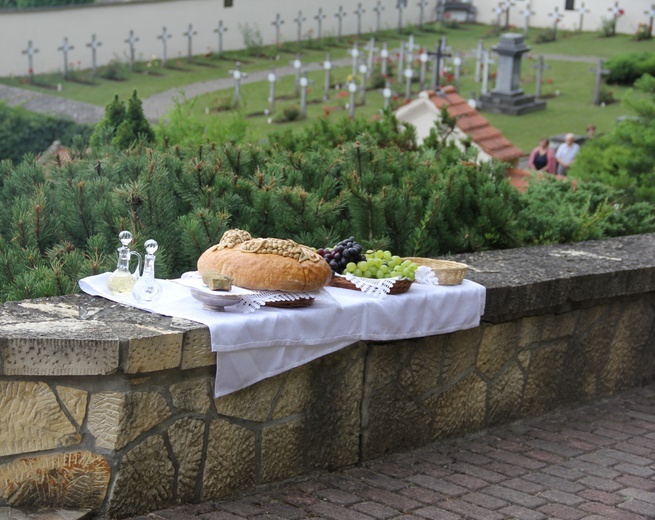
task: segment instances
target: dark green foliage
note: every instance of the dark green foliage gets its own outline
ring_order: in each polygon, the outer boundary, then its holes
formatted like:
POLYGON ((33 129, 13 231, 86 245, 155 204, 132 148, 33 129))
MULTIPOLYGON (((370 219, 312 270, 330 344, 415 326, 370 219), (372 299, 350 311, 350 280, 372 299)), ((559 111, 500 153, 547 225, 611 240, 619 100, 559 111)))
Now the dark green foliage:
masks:
POLYGON ((597 181, 624 191, 627 202, 644 201, 655 204, 655 78, 646 74, 635 85, 640 94, 635 93, 625 101, 637 112, 637 119, 629 119, 617 124, 613 130, 588 142, 582 148, 580 153, 571 167, 569 176, 587 181, 597 181))
POLYGON ((352 234, 366 249, 383 247, 403 256, 428 256, 606 236, 655 230, 651 204, 625 205, 618 191, 593 184, 573 191, 568 183, 543 181, 522 196, 504 178, 505 165, 494 162, 476 165, 472 149, 463 153, 453 144, 444 145, 437 137, 449 135, 448 125, 434 135, 426 147, 415 147, 413 128, 403 129, 389 114, 373 124, 351 121, 333 125, 321 120, 291 141, 285 137, 266 146, 229 141, 220 146, 168 147, 164 150, 150 149, 140 143, 126 150, 106 149, 104 155, 77 153, 74 162, 41 164, 29 159, 15 165, 9 161, 0 162, 0 274, 0 301, 72 293, 81 277, 115 269, 119 230, 130 230, 135 238, 132 248, 143 253, 143 243, 150 238, 158 240, 157 275, 163 278, 179 276, 182 272, 195 269, 198 256, 231 228, 243 228, 255 236, 288 238, 315 247, 329 246, 352 234), (371 133, 355 132, 366 127, 371 133))
POLYGON ((83 144, 88 141, 92 128, 86 125, 79 125, 70 120, 34 113, 19 107, 8 107, 4 102, 0 102, 0 160, 7 159, 17 162, 27 153, 37 155, 43 152, 57 139, 67 146, 71 146, 75 140, 75 136, 79 136, 83 144))
POLYGON ((603 66, 610 71, 606 78, 606 83, 632 86, 635 81, 645 74, 655 75, 655 53, 651 52, 642 52, 640 53, 628 53, 615 56, 607 60, 603 66))
POLYGON ((48 7, 64 5, 71 5, 93 3, 95 0, 0 0, 0 9, 18 9, 33 8, 48 7))
POLYGON ((98 123, 90 140, 90 145, 94 148, 106 147, 110 145, 120 149, 127 149, 139 142, 152 143, 155 137, 152 129, 144 114, 141 102, 135 89, 132 96, 128 101, 127 109, 117 95, 106 107, 104 118, 98 123))

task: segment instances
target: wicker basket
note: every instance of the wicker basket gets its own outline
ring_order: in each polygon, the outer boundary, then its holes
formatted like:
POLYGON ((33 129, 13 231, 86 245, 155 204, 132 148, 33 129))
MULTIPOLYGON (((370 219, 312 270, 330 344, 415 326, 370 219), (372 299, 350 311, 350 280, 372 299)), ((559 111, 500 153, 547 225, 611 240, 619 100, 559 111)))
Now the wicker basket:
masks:
MULTIPOLYGON (((410 288, 414 280, 403 278, 401 279, 395 280, 388 294, 399 294, 407 292, 410 288)), ((333 276, 333 277, 328 285, 335 287, 353 290, 360 290, 356 285, 343 276, 333 276)))
POLYGON ((450 261, 436 259, 416 257, 407 257, 402 260, 409 260, 421 266, 426 266, 431 268, 438 279, 440 285, 457 285, 461 284, 466 274, 468 267, 466 264, 450 261))

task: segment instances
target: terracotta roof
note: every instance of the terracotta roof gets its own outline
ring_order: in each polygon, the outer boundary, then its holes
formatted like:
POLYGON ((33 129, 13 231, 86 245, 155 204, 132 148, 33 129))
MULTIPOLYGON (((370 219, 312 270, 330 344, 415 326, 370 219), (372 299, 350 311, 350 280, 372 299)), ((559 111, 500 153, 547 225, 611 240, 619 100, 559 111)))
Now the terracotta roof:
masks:
POLYGON ((524 152, 513 145, 510 141, 503 137, 501 132, 490 124, 488 120, 481 116, 475 109, 471 107, 465 99, 458 94, 453 86, 446 86, 438 93, 427 91, 428 99, 438 108, 446 106, 450 117, 457 117, 457 126, 463 131, 470 136, 474 143, 491 156, 499 160, 510 162, 523 156, 524 152))

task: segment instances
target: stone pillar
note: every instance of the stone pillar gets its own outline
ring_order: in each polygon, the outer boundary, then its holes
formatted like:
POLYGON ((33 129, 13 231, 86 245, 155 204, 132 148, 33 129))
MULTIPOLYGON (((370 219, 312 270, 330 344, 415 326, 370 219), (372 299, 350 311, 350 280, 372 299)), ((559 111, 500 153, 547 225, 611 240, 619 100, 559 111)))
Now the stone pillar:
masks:
POLYGON ((498 54, 497 80, 494 91, 499 93, 512 95, 521 91, 520 86, 520 76, 522 55, 531 49, 525 43, 525 37, 523 34, 510 33, 501 35, 500 43, 492 49, 498 54))

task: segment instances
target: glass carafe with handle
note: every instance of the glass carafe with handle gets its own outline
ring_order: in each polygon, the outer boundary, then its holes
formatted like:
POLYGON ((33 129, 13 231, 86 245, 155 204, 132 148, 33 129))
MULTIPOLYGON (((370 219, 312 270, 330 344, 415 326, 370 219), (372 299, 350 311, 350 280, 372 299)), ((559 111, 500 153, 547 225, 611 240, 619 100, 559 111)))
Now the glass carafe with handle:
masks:
POLYGON ((131 242, 134 236, 128 231, 121 231, 118 236, 122 246, 117 249, 118 255, 117 268, 109 277, 107 281, 108 288, 114 295, 126 295, 130 293, 135 283, 140 278, 141 256, 138 252, 130 250, 128 246, 131 242), (134 271, 130 273, 130 260, 134 255, 137 259, 137 265, 134 271))
POLYGON ((155 278, 155 253, 158 249, 158 243, 151 239, 146 241, 144 245, 146 252, 144 259, 144 264, 143 273, 139 280, 134 285, 132 289, 132 295, 136 301, 141 303, 154 301, 160 297, 161 293, 161 286, 155 278))

